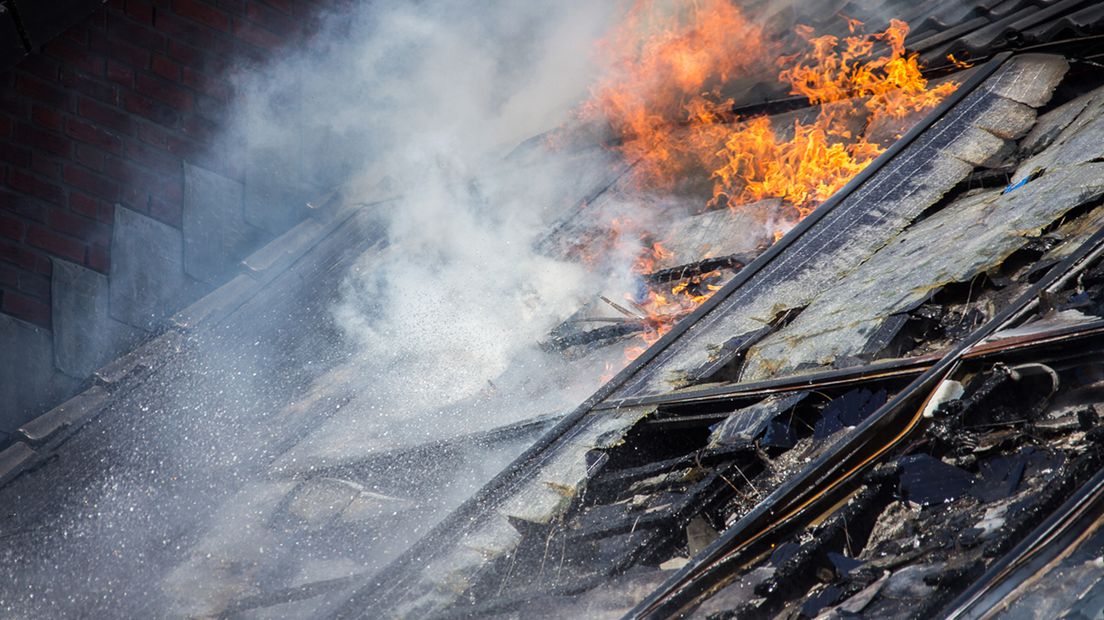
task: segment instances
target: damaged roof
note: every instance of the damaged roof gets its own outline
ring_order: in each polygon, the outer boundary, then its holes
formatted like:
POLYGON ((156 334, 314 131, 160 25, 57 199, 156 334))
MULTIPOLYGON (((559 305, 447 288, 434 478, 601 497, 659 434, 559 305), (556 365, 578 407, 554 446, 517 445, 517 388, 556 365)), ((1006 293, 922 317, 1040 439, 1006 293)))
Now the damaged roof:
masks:
MULTIPOLYGON (((515 423, 476 429, 458 422, 454 411, 430 413, 437 435, 380 436, 348 378, 359 370, 340 350, 316 359, 311 340, 340 340, 326 316, 346 269, 386 254, 387 241, 371 205, 334 198, 324 210, 244 261, 242 274, 174 318, 168 331, 100 371, 88 391, 24 426, 0 455, 0 502, 13 507, 2 522, 7 586, 0 589, 0 608, 18 611, 16 599, 44 583, 79 584, 101 594, 127 587, 131 596, 77 601, 51 596, 56 614, 334 617, 899 617, 936 614, 966 618, 1048 608, 1039 617, 1090 617, 1103 607, 1099 514, 1104 505, 1101 348, 1104 343, 1104 135, 1104 78, 1085 45, 1010 55, 1000 50, 1098 34, 1104 17, 1093 2, 983 1, 968 3, 837 2, 808 16, 810 3, 769 3, 780 27, 839 13, 875 20, 882 10, 924 17, 908 43, 935 60, 952 53, 980 63, 956 75, 962 86, 867 169, 777 243, 730 233, 755 222, 704 212, 675 222, 678 255, 701 260, 658 264, 651 278, 667 282, 721 268, 725 287, 573 411, 507 377, 460 408, 511 408, 515 423), (101 510, 114 510, 106 521, 136 532, 131 548, 102 548, 101 510), (224 443, 245 428, 255 448, 245 462, 224 443), (243 403, 244 387, 260 381, 280 388, 243 403), (57 533, 68 545, 43 545, 43 534, 57 533), (91 572, 84 558, 102 559, 91 572)), ((568 320, 542 344, 564 354, 562 380, 601 374, 605 354, 640 331, 631 320, 587 331, 568 320)), ((583 225, 577 204, 617 200, 627 171, 594 166, 595 154, 582 151, 577 158, 580 182, 564 194, 561 222, 544 243, 552 254, 583 225)), ((590 320, 608 305, 596 301, 573 318, 590 320)), ((770 94, 752 88, 743 104, 758 104, 770 94)))
MULTIPOLYGON (((1032 538, 1046 516, 1067 521, 1088 508, 1062 504, 1075 495, 1091 499, 1101 455, 1097 393, 1100 365, 1093 352, 1102 327, 1098 280, 1104 171, 1095 132, 1104 120, 1098 89, 1052 104, 1065 79, 1081 81, 1061 55, 1000 56, 980 67, 954 96, 870 169, 734 277, 721 291, 560 424, 385 571, 338 608, 337 615, 521 617, 527 615, 637 617, 911 616, 968 604, 980 615, 992 608, 955 601, 1019 541, 1032 538)), ((1084 576, 1054 608, 1075 609, 1100 581, 1088 576, 1100 550, 1082 551, 1084 576)), ((990 604, 1032 604, 1014 597, 988 598, 990 604)))

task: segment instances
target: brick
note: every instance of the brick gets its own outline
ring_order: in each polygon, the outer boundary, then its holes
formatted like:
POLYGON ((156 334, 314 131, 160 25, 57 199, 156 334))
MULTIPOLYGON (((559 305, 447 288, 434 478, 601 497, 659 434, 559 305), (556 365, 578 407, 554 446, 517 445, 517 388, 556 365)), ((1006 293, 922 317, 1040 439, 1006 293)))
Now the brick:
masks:
POLYGON ((230 24, 230 18, 226 13, 211 6, 194 0, 173 0, 172 7, 176 14, 214 29, 228 32, 230 24))
POLYGON ((165 104, 132 92, 124 92, 122 96, 124 106, 127 111, 144 117, 156 123, 163 125, 174 125, 178 117, 177 111, 165 104))
POLYGON ((233 62, 233 54, 218 54, 212 53, 208 50, 203 50, 180 41, 170 39, 169 48, 169 56, 184 66, 208 73, 221 75, 227 73, 233 62))
POLYGON ((76 144, 74 154, 74 160, 88 168, 101 173, 105 171, 105 153, 97 148, 87 144, 76 144))
MULTIPOLYGON (((238 39, 239 44, 236 48, 236 55, 233 62, 232 69, 233 72, 249 73, 255 72, 261 67, 265 66, 272 55, 272 51, 263 45, 249 44, 252 42, 240 37, 238 39)), ((256 30, 264 30, 258 27, 255 27, 256 30)))
POLYGON ((12 134, 13 122, 10 117, 4 115, 0 115, 0 137, 8 137, 12 134))
POLYGON ((297 13, 294 5, 296 0, 263 0, 265 5, 279 10, 289 15, 296 15, 297 13))
POLYGON ((6 261, 27 270, 35 270, 38 260, 38 256, 21 245, 16 244, 6 240, 0 239, 0 260, 6 261))
POLYGON ((178 127, 182 133, 191 139, 206 144, 213 142, 220 128, 211 121, 196 115, 186 115, 181 118, 178 127))
MULTIPOLYGON (((5 263, 0 262, 0 287, 16 289, 18 288, 19 275, 21 271, 5 263)), ((24 270, 22 273, 26 273, 24 270)))
POLYGON ((180 78, 180 68, 177 64, 161 54, 154 54, 152 58, 151 67, 152 71, 159 76, 172 81, 178 81, 180 78))
POLYGON ((24 272, 19 275, 17 286, 17 290, 30 296, 42 299, 50 299, 50 280, 38 274, 24 272))
POLYGON ((51 324, 51 311, 50 306, 47 302, 10 290, 4 292, 2 304, 0 310, 15 317, 36 325, 49 329, 51 324))
POLYGON ((2 214, 0 214, 0 236, 2 236, 17 241, 21 239, 26 226, 17 218, 2 214))
POLYGON ((123 185, 122 195, 119 201, 120 205, 144 214, 148 214, 150 196, 148 192, 144 189, 131 184, 123 185))
POLYGON ((25 148, 3 142, 0 142, 0 161, 7 162, 21 168, 28 168, 31 164, 31 151, 25 148))
POLYGON ((80 166, 71 164, 65 164, 63 172, 65 182, 92 195, 110 202, 118 200, 120 193, 120 189, 118 183, 80 166))
POLYGON ((27 147, 43 150, 62 157, 69 157, 71 150, 70 142, 62 136, 38 128, 26 123, 20 123, 16 128, 16 137, 19 142, 27 147))
POLYGON ((142 192, 150 196, 156 196, 161 200, 176 204, 183 200, 183 192, 180 173, 169 175, 152 172, 135 167, 130 169, 129 185, 137 191, 142 192))
MULTIPOLYGON (((127 161, 119 161, 108 164, 107 170, 107 174, 114 179, 118 179, 124 186, 123 196, 125 201, 134 202, 130 196, 139 195, 146 191, 146 187, 141 181, 145 174, 151 174, 142 170, 135 162, 127 161)), ((145 203, 145 199, 140 202, 145 203)))
POLYGON ((130 169, 136 164, 127 160, 126 156, 120 157, 105 153, 103 153, 102 166, 101 172, 112 178, 125 183, 130 179, 130 169))
POLYGON ((87 98, 81 98, 78 103, 78 114, 84 118, 121 135, 134 135, 134 123, 132 118, 121 110, 115 107, 102 104, 87 98))
POLYGON ((167 104, 180 111, 188 111, 192 109, 193 103, 192 94, 179 86, 151 76, 140 73, 136 75, 136 91, 144 95, 167 104))
POLYGON ((134 69, 131 67, 113 60, 108 60, 106 70, 107 79, 112 82, 131 88, 133 87, 134 79, 134 69))
POLYGON ((84 23, 89 26, 100 30, 101 31, 105 30, 107 26, 108 16, 108 10, 106 7, 102 7, 95 10, 86 18, 84 23))
POLYGON ((18 68, 19 72, 24 73, 39 78, 48 82, 54 82, 58 79, 58 75, 60 64, 56 59, 42 54, 33 54, 26 57, 19 63, 18 68))
POLYGON ((125 14, 132 19, 143 24, 152 25, 154 22, 155 9, 150 3, 143 0, 126 0, 125 5, 125 14))
POLYGON ((39 248, 59 257, 79 263, 84 263, 86 250, 86 245, 78 240, 68 237, 41 226, 33 225, 27 230, 26 240, 29 245, 39 248))
POLYGON ((34 103, 31 110, 31 118, 33 122, 45 128, 55 131, 60 132, 62 128, 62 114, 55 109, 40 105, 34 103))
POLYGON ((31 164, 31 168, 40 178, 50 181, 60 181, 60 164, 51 157, 41 152, 36 151, 32 153, 31 164))
POLYGON ((108 244, 110 239, 110 226, 91 218, 85 217, 63 209, 51 209, 49 216, 49 227, 54 230, 87 242, 108 244))
POLYGON ((168 43, 168 55, 172 58, 185 64, 195 67, 201 66, 207 61, 206 56, 202 51, 179 40, 170 39, 168 43))
POLYGON ((149 200, 149 215, 169 225, 178 228, 183 226, 182 222, 183 208, 181 202, 175 202, 167 201, 157 197, 151 196, 149 200))
POLYGON ((227 103, 210 96, 200 93, 196 93, 195 98, 195 114, 196 114, 216 124, 223 124, 230 117, 231 111, 227 103))
POLYGON ((233 15, 244 15, 246 11, 246 0, 217 0, 217 5, 222 9, 233 15))
MULTIPOLYGON (((154 202, 158 202, 157 208, 164 214, 176 212, 183 200, 183 192, 180 172, 172 175, 161 175, 133 166, 128 171, 128 176, 123 193, 123 202, 128 205, 133 205, 145 211, 150 211, 154 202)), ((176 216, 171 215, 158 218, 170 223, 177 220, 176 216)))
POLYGON ((77 119, 69 118, 66 122, 66 134, 72 138, 98 147, 108 152, 118 154, 122 154, 122 143, 121 139, 109 132, 93 125, 77 119))
POLYGON ((295 19, 256 0, 251 0, 247 2, 246 15, 248 19, 284 39, 292 39, 300 36, 300 29, 295 19))
POLYGON ((18 75, 16 83, 16 90, 23 95, 58 108, 69 109, 70 95, 63 90, 36 78, 23 75, 18 75))
POLYGON ((125 157, 131 161, 140 162, 143 167, 155 172, 181 175, 181 158, 148 144, 138 141, 129 141, 125 147, 125 157))
POLYGON ((60 83, 68 88, 90 97, 114 104, 117 100, 116 89, 114 85, 70 69, 64 66, 60 72, 60 83))
POLYGON ((132 20, 118 19, 109 21, 108 30, 110 35, 138 47, 148 50, 159 51, 166 48, 166 36, 152 28, 132 20))
POLYGON ((245 17, 285 40, 296 37, 298 33, 294 22, 284 14, 256 1, 252 1, 247 4, 245 17))
POLYGON ((94 53, 70 40, 65 38, 56 38, 44 45, 44 52, 50 56, 57 59, 68 66, 95 76, 103 76, 105 67, 105 60, 101 54, 94 53))
POLYGON ((88 28, 84 23, 79 23, 65 30, 60 36, 77 45, 83 47, 87 47, 88 37, 88 28))
MULTIPOLYGON (((137 165, 126 155, 120 156, 104 153, 104 167, 103 172, 108 176, 121 181, 126 181, 129 177, 129 169, 137 165)), ((129 150, 130 146, 138 142, 131 140, 125 144, 124 149, 129 150)))
POLYGON ((191 20, 171 15, 166 14, 157 16, 156 25, 157 29, 167 34, 172 39, 187 41, 189 45, 200 49, 209 54, 217 54, 231 55, 234 51, 234 46, 231 38, 224 33, 212 29, 191 20))
POLYGON ((140 140, 160 148, 183 159, 187 158, 200 152, 201 148, 196 144, 171 132, 145 122, 139 128, 138 134, 140 140))
POLYGON ((110 224, 112 211, 109 204, 78 191, 70 191, 69 196, 69 208, 76 213, 110 224))
POLYGON ((231 88, 227 83, 221 80, 213 78, 197 70, 185 66, 182 71, 181 82, 188 87, 209 95, 223 102, 229 101, 231 95, 231 88))
POLYGON ((46 206, 41 202, 27 195, 6 191, 0 190, 0 208, 27 220, 45 223, 47 219, 46 206))
POLYGON ((55 204, 65 205, 65 194, 61 187, 41 180, 19 169, 11 169, 9 183, 13 189, 55 204))
POLYGON ((12 117, 23 118, 29 118, 29 113, 30 105, 26 99, 15 94, 13 88, 0 88, 0 112, 3 112, 12 117))
POLYGON ((107 246, 95 244, 89 247, 87 265, 91 268, 101 273, 107 274, 110 269, 110 260, 108 248, 107 246))
POLYGON ((48 256, 44 255, 35 254, 35 263, 33 269, 34 272, 49 277, 52 271, 52 262, 48 256))
POLYGON ((103 53, 109 58, 116 62, 128 65, 135 68, 144 69, 148 68, 150 61, 150 52, 141 48, 115 38, 101 32, 90 31, 89 46, 91 50, 103 53))

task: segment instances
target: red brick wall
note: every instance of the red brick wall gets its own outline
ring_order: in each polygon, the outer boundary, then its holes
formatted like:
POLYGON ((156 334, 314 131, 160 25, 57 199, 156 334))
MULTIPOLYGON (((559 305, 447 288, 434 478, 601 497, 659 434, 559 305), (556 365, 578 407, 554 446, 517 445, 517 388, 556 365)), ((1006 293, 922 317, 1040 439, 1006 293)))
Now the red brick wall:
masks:
POLYGON ((309 16, 321 0, 108 0, 108 4, 9 71, 0 73, 0 311, 50 328, 50 256, 59 257, 107 274, 114 203, 119 203, 176 227, 181 227, 182 159, 240 180, 243 174, 232 156, 207 150, 225 122, 226 111, 235 96, 230 78, 237 72, 253 70, 286 45, 302 40, 311 26, 309 16))

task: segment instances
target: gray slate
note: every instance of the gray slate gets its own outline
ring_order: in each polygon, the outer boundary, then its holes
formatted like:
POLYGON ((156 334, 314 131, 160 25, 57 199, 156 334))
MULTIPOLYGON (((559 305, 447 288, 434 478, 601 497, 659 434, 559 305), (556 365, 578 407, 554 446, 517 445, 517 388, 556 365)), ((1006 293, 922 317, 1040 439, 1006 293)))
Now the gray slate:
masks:
POLYGON ((1104 100, 1099 98, 1087 104, 1081 113, 1064 129, 1047 149, 1022 163, 1017 170, 1014 180, 1018 181, 1045 170, 1054 170, 1104 158, 1104 100))
POLYGON ((258 150, 246 158, 244 188, 244 217, 246 222, 273 235, 277 235, 291 228, 308 214, 307 202, 316 191, 301 182, 295 166, 280 152, 269 150, 258 150))
POLYGON ((245 221, 243 209, 244 190, 240 182, 192 165, 184 163, 183 250, 185 272, 199 280, 212 284, 220 284, 244 256, 262 240, 263 233, 245 221))
POLYGON ((61 371, 82 380, 96 369, 135 345, 145 336, 144 332, 110 317, 110 288, 107 276, 79 265, 54 258, 51 292, 54 357, 57 366, 61 371))
POLYGON ((121 206, 117 205, 111 247, 110 294, 111 316, 132 326, 153 331, 160 323, 161 319, 202 292, 203 287, 184 273, 183 242, 180 231, 158 221, 121 206))
POLYGON ((0 339, 5 345, 0 351, 0 431, 11 433, 22 424, 56 402, 68 397, 75 391, 79 381, 59 372, 55 367, 51 332, 5 314, 0 314, 0 339))
POLYGON ((1001 77, 993 83, 993 93, 998 96, 1025 104, 1037 109, 1049 102, 1055 89, 1070 68, 1068 62, 1063 56, 1046 54, 1020 54, 1008 62, 1017 70, 1004 72, 1001 77))
POLYGON ((1066 128, 1077 119, 1085 109, 1099 97, 1102 91, 1098 89, 1068 102, 1040 116, 1036 124, 1021 143, 1021 151, 1027 155, 1035 155, 1051 145, 1066 128))
POLYGON ((914 226, 841 281, 818 296, 792 324, 765 339, 749 352, 742 379, 751 382, 813 364, 827 367, 837 358, 860 354, 881 320, 915 306, 945 284, 968 281, 979 273, 1000 264, 1035 234, 1071 209, 1104 196, 1104 164, 1093 163, 1053 172, 1006 195, 995 189, 960 200, 914 226))

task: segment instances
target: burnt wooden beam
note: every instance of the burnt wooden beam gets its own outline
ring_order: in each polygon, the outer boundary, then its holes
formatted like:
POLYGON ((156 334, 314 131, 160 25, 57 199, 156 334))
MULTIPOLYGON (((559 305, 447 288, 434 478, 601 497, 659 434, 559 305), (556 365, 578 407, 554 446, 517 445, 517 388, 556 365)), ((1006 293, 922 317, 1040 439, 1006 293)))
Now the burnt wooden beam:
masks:
POLYGON ((735 254, 727 256, 703 259, 695 262, 655 271, 644 275, 643 279, 650 284, 660 284, 677 281, 711 272, 720 269, 737 270, 742 269, 745 265, 754 260, 754 256, 745 254, 735 254))

